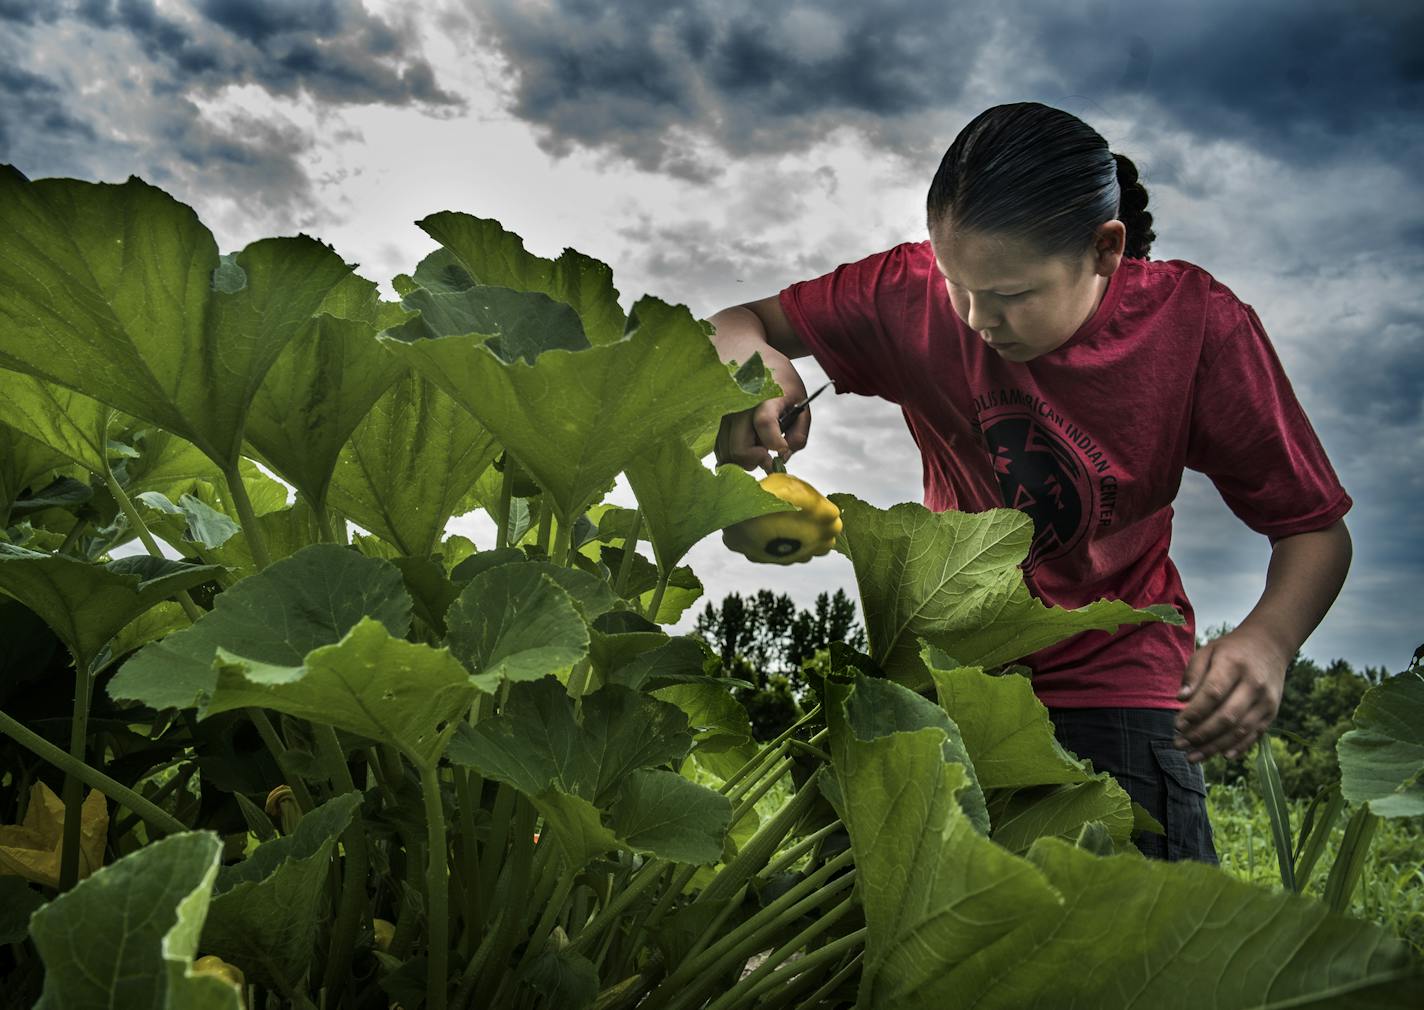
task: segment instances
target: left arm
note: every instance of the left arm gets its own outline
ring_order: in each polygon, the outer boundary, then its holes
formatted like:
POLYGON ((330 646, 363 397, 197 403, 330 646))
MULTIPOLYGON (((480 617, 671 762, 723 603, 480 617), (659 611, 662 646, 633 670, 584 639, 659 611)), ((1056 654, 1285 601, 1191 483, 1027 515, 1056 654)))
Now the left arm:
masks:
POLYGON ((1352 558, 1352 541, 1342 519, 1327 528, 1274 541, 1262 598, 1237 628, 1195 651, 1184 673, 1181 697, 1188 702, 1177 717, 1178 747, 1189 750, 1189 759, 1198 762, 1222 751, 1232 758, 1244 753, 1265 732, 1279 710, 1287 667, 1303 643, 1323 619, 1341 589, 1352 558))

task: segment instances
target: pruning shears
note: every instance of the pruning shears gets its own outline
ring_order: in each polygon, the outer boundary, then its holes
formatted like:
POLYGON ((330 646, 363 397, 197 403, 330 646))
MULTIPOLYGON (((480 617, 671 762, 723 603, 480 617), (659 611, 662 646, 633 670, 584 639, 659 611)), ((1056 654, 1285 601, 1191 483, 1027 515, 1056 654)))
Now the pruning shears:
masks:
POLYGON ((785 432, 789 423, 793 421, 817 396, 833 383, 827 382, 803 400, 789 407, 779 416, 778 421, 781 430, 785 432))

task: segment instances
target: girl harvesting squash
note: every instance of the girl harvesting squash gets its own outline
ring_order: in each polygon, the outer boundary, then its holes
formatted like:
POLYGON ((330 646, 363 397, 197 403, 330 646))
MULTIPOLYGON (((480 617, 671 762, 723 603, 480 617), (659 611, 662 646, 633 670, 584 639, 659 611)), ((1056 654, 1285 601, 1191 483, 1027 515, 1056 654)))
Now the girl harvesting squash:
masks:
POLYGON ((711 317, 719 354, 729 361, 760 351, 785 393, 722 421, 717 459, 752 469, 806 446, 809 410, 782 431, 777 416, 806 393, 791 359, 812 354, 841 391, 882 397, 899 405, 922 456, 925 506, 971 512, 1006 506, 1028 511, 1036 531, 1022 570, 1030 590, 1046 603, 1075 608, 1107 596, 1138 607, 1167 602, 1182 610, 1186 625, 1144 624, 1112 634, 1085 632, 1024 658, 1062 744, 1115 777, 1167 830, 1138 839, 1145 855, 1216 862, 1200 761, 1216 753, 1238 756, 1258 740, 1277 714, 1287 665, 1335 600, 1349 566, 1352 545, 1342 518, 1352 504, 1303 412, 1256 312, 1204 269, 1187 261, 1148 259, 1155 233, 1137 168, 1080 118, 1035 102, 989 108, 963 128, 941 161, 927 197, 928 239, 895 246, 711 317), (1264 594, 1235 630, 1196 650, 1193 612, 1169 553, 1173 501, 1185 467, 1207 474, 1237 517, 1273 545, 1264 594))

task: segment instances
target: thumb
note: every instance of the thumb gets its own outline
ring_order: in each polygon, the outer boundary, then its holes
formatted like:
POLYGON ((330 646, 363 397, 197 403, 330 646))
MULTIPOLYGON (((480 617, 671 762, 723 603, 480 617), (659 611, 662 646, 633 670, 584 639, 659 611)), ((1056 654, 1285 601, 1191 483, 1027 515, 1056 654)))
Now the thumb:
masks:
POLYGON ((1187 700, 1193 696, 1204 678, 1209 666, 1211 652, 1214 646, 1214 642, 1196 650, 1189 661, 1183 675, 1181 687, 1178 694, 1179 700, 1187 700))

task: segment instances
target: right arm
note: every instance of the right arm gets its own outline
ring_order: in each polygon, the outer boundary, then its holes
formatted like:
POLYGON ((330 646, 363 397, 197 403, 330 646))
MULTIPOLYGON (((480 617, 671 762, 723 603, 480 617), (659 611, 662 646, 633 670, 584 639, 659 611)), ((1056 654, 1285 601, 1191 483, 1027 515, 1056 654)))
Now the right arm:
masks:
POLYGON ((802 411, 783 435, 777 419, 786 408, 806 398, 806 388, 790 359, 809 355, 781 306, 779 296, 772 296, 721 310, 708 319, 717 329, 711 339, 722 360, 744 362, 758 352, 783 391, 782 396, 766 400, 749 410, 727 415, 723 418, 716 445, 717 464, 732 462, 749 470, 759 466, 770 472, 772 467, 772 452, 781 452, 783 459, 806 445, 810 422, 810 408, 802 411))

